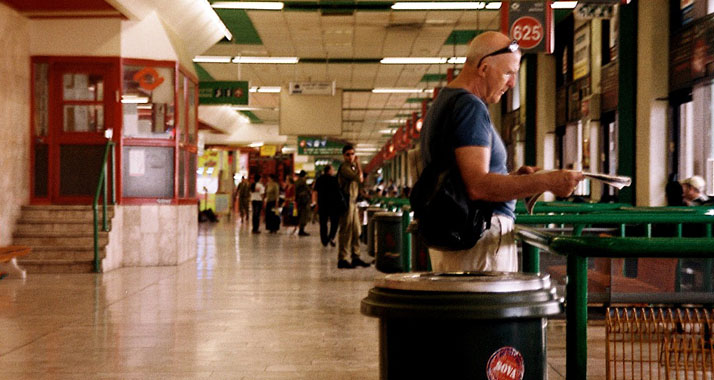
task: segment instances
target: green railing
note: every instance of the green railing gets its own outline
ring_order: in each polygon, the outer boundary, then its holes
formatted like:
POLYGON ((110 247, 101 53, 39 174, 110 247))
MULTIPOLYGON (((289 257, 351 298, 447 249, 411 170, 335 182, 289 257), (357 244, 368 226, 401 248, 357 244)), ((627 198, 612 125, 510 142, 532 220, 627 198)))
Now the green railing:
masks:
POLYGON ((109 232, 107 217, 108 188, 107 179, 107 174, 108 160, 111 153, 111 183, 112 187, 111 200, 112 205, 116 205, 115 172, 115 151, 113 142, 109 140, 106 145, 103 160, 102 167, 93 203, 94 233, 94 270, 97 274, 101 271, 101 267, 99 255, 99 225, 98 206, 100 197, 103 189, 102 206, 102 231, 109 232))
MULTIPOLYGON (((707 277, 711 278, 711 260, 714 256, 714 239, 712 239, 712 223, 714 223, 714 213, 705 207, 681 208, 635 208, 625 206, 607 211, 595 211, 583 214, 537 215, 518 215, 517 220, 518 227, 517 235, 523 243, 523 272, 535 273, 540 272, 539 250, 543 249, 567 257, 566 313, 566 378, 570 380, 582 380, 587 378, 587 258, 592 257, 617 258, 699 258, 706 259, 705 272, 707 277), (594 225, 619 226, 620 237, 579 236, 584 229, 594 225), (574 236, 556 235, 539 230, 523 227, 523 225, 572 225, 574 236), (677 238, 651 238, 652 224, 671 224, 676 226, 677 238), (700 238, 682 238, 682 226, 686 223, 705 224, 705 236, 700 238), (646 237, 625 237, 625 226, 631 224, 646 225, 646 237)), ((713 294, 710 302, 714 303, 713 294)))

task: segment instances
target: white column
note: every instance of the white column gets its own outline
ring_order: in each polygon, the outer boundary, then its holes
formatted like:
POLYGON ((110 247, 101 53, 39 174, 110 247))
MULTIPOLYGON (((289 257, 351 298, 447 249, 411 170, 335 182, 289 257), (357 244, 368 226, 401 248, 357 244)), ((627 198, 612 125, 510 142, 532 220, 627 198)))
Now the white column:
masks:
POLYGON ((636 106, 637 110, 636 154, 637 206, 660 206, 666 203, 664 190, 667 178, 667 157, 668 103, 663 100, 668 94, 668 43, 669 39, 668 18, 669 2, 664 0, 639 1, 638 7, 637 88, 636 106))

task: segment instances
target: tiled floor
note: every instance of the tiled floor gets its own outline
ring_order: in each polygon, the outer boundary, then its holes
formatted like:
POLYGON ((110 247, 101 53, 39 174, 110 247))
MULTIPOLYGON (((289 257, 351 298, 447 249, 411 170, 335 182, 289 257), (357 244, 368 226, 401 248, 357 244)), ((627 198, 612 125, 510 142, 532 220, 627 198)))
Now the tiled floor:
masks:
MULTIPOLYGON (((174 267, 124 268, 101 275, 29 275, 26 281, 5 279, 0 281, 0 379, 331 379, 378 379, 378 320, 360 315, 359 304, 379 274, 374 268, 340 270, 336 269, 336 248, 322 248, 315 234, 316 226, 310 226, 314 236, 304 237, 282 233, 253 235, 245 228, 228 223, 200 226, 197 260, 174 267)), ((564 379, 564 328, 562 322, 552 320, 548 329, 548 371, 550 380, 564 379)), ((590 345, 590 379, 604 379, 603 328, 593 327, 590 345)))

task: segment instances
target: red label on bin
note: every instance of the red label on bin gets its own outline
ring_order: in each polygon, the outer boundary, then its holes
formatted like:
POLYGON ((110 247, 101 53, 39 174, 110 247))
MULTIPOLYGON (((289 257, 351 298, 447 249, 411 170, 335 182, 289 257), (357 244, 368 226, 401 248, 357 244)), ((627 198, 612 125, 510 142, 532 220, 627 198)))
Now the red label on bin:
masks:
POLYGON ((522 380, 524 373, 524 362, 521 353, 512 347, 502 347, 492 354, 487 365, 487 374, 488 380, 522 380))

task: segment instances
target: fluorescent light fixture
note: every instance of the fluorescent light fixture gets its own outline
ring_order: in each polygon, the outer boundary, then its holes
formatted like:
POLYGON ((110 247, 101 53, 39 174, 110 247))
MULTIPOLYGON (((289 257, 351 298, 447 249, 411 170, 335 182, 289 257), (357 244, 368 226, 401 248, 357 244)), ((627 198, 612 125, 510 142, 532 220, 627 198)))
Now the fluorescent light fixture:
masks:
POLYGON ((486 3, 484 2, 395 2, 391 8, 395 10, 462 10, 485 9, 486 3))
POLYGON ((406 123, 407 119, 391 119, 387 120, 383 120, 379 121, 381 123, 397 124, 401 124, 406 123))
POLYGON ((241 56, 237 56, 233 58, 232 62, 235 63, 260 64, 264 63, 271 64, 294 64, 298 63, 299 59, 298 57, 255 57, 241 56))
POLYGON ((231 1, 225 2, 216 2, 212 4, 212 7, 218 9, 237 9, 260 10, 279 10, 283 9, 284 5, 282 2, 253 2, 231 1))
POLYGON ((381 60, 380 63, 385 64, 443 64, 447 62, 447 58, 437 57, 386 57, 381 60))
POLYGON ((373 90, 372 88, 372 93, 420 93, 424 92, 424 89, 420 88, 374 88, 373 90))
POLYGON ((447 61, 447 63, 452 64, 464 64, 466 61, 466 57, 450 57, 447 61))
POLYGON ((552 3, 551 4, 551 8, 554 9, 574 9, 577 5, 578 1, 557 1, 552 3))
POLYGON ((432 88, 428 89, 426 89, 425 88, 424 93, 430 94, 433 94, 434 93, 434 89, 432 88))
POLYGON ((367 153, 371 152, 375 152, 379 151, 379 148, 373 147, 375 148, 360 148, 358 147, 354 149, 356 150, 354 151, 359 152, 367 152, 367 153))
POLYGON ((281 87, 279 86, 254 86, 249 89, 249 92, 254 93, 280 93, 281 91, 281 87))
POLYGON ((383 134, 394 134, 396 131, 396 129, 383 129, 378 131, 380 132, 378 133, 383 134))
POLYGON ((230 56, 198 56, 194 57, 193 62, 198 63, 230 63, 232 59, 232 57, 230 56))
POLYGON ((264 144, 264 142, 254 142, 256 143, 252 143, 247 146, 255 148, 262 147, 264 144))
POLYGON ((144 96, 130 95, 122 95, 121 99, 121 103, 128 104, 140 104, 149 103, 149 98, 144 96))
POLYGON ((500 2, 491 2, 486 5, 485 9, 492 10, 497 10, 501 8, 502 3, 500 2))

